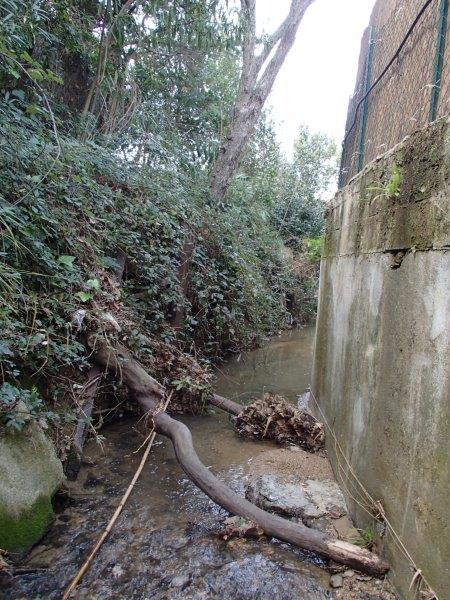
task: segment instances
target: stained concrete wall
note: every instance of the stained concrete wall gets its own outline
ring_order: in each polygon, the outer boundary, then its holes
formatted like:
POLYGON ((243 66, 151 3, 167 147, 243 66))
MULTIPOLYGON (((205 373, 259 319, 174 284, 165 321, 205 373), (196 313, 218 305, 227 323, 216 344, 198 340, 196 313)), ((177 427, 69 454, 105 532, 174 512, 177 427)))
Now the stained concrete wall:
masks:
MULTIPOLYGON (((388 519, 417 566, 421 570, 440 598, 449 598, 448 559, 450 555, 449 509, 449 430, 450 232, 449 228, 450 180, 450 119, 443 119, 409 137, 391 151, 368 166, 336 195, 327 212, 324 252, 321 267, 318 316, 312 390, 322 413, 336 437, 328 432, 327 445, 338 480, 342 483, 359 527, 376 525, 370 514, 370 500, 362 493, 356 478, 360 480, 373 500, 380 501, 388 519)), ((388 531, 377 543, 391 562, 395 585, 405 599, 418 596, 408 589, 414 571, 388 531)), ((381 534, 384 527, 379 525, 375 528, 381 534)))

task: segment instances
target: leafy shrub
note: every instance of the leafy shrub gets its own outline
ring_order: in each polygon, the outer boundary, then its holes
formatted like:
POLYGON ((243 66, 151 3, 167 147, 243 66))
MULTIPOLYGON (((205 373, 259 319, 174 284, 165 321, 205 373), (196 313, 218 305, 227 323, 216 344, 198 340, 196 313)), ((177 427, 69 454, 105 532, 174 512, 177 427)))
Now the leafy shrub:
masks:
POLYGON ((8 383, 3 383, 0 387, 0 425, 20 431, 22 430, 25 425, 32 421, 38 421, 41 426, 47 427, 47 422, 53 420, 57 419, 56 413, 47 410, 43 401, 39 394, 37 389, 33 387, 29 390, 17 388, 8 383))
POLYGON ((311 262, 320 262, 322 254, 323 248, 323 236, 313 238, 307 238, 304 240, 306 245, 306 254, 308 258, 311 262))

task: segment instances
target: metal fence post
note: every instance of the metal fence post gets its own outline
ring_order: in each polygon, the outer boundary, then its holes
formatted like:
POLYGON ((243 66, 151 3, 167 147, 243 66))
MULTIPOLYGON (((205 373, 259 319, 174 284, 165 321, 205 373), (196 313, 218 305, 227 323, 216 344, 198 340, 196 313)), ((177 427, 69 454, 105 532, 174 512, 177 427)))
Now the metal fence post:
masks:
POLYGON ((440 92, 446 40, 447 27, 449 4, 449 0, 441 0, 439 10, 438 27, 438 31, 436 43, 436 52, 434 61, 433 76, 430 104, 429 118, 429 122, 436 120, 440 92))
MULTIPOLYGON (((364 159, 366 131, 368 113, 369 99, 367 96, 363 103, 362 108, 361 121, 358 144, 358 161, 357 172, 361 171, 364 165, 364 159)), ((373 60, 375 37, 375 27, 371 26, 370 31, 367 58, 364 79, 363 96, 366 95, 370 87, 372 66, 373 60)))

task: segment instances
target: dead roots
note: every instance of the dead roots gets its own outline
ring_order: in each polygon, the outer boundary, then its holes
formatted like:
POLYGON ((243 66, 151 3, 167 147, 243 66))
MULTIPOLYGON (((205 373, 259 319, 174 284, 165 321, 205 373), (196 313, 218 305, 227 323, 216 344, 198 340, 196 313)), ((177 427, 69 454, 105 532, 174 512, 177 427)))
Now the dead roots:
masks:
POLYGON ((257 399, 249 405, 243 408, 242 412, 237 416, 235 427, 238 433, 246 437, 273 440, 280 444, 289 443, 295 444, 311 452, 315 452, 322 448, 325 440, 325 436, 323 424, 317 421, 310 413, 298 410, 281 396, 265 393, 261 399, 257 399))

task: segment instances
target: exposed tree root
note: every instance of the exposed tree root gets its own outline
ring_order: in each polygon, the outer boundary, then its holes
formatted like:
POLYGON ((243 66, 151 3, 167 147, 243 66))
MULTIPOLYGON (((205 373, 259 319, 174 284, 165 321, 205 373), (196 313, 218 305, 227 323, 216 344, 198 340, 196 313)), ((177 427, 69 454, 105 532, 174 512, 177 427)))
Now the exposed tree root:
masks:
POLYGON ((320 532, 311 529, 299 523, 295 523, 264 511, 235 493, 211 473, 200 461, 195 451, 189 429, 182 423, 173 419, 164 412, 158 412, 158 407, 164 395, 164 388, 146 372, 124 347, 109 348, 105 344, 95 349, 93 356, 97 364, 118 376, 129 388, 143 409, 152 416, 156 432, 168 437, 172 441, 178 461, 185 472, 194 483, 215 502, 231 513, 246 518, 260 525, 267 535, 295 545, 372 575, 380 576, 388 571, 389 565, 382 559, 369 551, 343 541, 332 539, 320 532))

